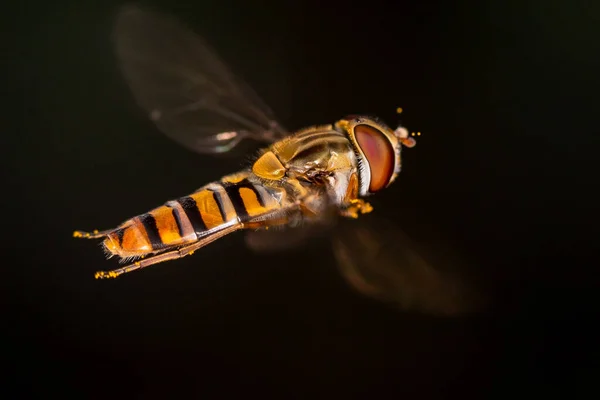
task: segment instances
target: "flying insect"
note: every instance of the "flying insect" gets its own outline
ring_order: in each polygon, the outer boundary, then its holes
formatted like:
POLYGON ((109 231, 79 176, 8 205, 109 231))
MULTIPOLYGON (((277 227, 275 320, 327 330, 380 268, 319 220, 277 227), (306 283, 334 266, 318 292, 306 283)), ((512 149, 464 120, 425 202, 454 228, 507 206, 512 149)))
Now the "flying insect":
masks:
MULTIPOLYGON (((248 230, 251 247, 260 248, 266 241, 260 241, 261 234, 273 243, 272 231, 283 229, 274 241, 283 240, 287 228, 317 227, 339 217, 353 219, 374 209, 366 199, 390 186, 401 172, 403 147, 413 147, 417 143, 404 126, 391 128, 376 117, 365 115, 349 115, 332 123, 312 126, 296 131, 286 130, 254 91, 236 76, 202 38, 173 18, 134 6, 125 6, 118 13, 114 29, 117 58, 124 76, 138 104, 163 133, 187 148, 204 155, 230 152, 244 140, 255 140, 265 145, 248 167, 202 186, 191 194, 171 200, 148 212, 132 217, 113 229, 89 232, 75 231, 74 237, 103 240, 102 245, 108 257, 119 257, 124 266, 114 270, 96 272, 96 279, 112 278, 159 263, 187 256, 216 240, 240 230, 248 230)), ((339 234, 334 241, 335 253, 342 266, 341 271, 351 285, 366 294, 395 299, 395 293, 403 289, 397 285, 378 291, 376 280, 369 278, 368 248, 381 242, 364 230, 358 231, 348 230, 343 241, 339 234)), ((409 263, 413 270, 423 271, 427 263, 415 256, 400 258, 379 259, 379 272, 395 267, 396 261, 409 263)), ((443 279, 429 274, 424 284, 425 292, 431 291, 427 285, 434 280, 439 284, 443 279)), ((405 237, 391 234, 397 240, 396 247, 409 243, 405 237)), ((448 301, 442 301, 426 308, 447 307, 448 301)), ((388 284, 399 275, 383 273, 388 284)))

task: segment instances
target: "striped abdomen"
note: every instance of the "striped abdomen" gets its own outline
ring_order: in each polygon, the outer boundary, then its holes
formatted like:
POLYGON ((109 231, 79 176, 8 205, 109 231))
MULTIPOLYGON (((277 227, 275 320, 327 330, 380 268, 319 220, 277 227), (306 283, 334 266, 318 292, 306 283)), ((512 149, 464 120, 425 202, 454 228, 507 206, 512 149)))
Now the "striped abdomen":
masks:
POLYGON ((238 174, 224 179, 222 181, 209 184, 190 195, 171 201, 149 212, 135 217, 127 221, 107 235, 104 246, 110 253, 123 257, 136 257, 203 240, 237 224, 238 229, 253 225, 253 219, 265 214, 277 211, 281 206, 271 192, 247 179, 248 174, 238 174))

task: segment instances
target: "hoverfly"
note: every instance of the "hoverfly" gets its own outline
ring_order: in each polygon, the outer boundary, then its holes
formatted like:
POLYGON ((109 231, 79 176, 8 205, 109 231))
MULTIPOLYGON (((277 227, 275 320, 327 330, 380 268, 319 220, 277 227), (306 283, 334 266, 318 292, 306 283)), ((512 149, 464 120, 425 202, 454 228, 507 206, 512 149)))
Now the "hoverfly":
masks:
MULTIPOLYGON (((363 198, 380 191, 392 184, 401 170, 401 147, 413 147, 416 143, 403 126, 392 129, 376 118, 365 116, 348 116, 332 124, 314 126, 290 133, 274 118, 272 112, 251 89, 238 79, 200 37, 174 19, 134 6, 126 6, 118 13, 114 30, 118 60, 128 84, 139 106, 147 112, 160 131, 189 149, 201 154, 229 153, 245 138, 267 143, 248 168, 207 184, 194 192, 130 219, 113 229, 89 232, 75 231, 74 237, 104 239, 102 245, 108 257, 118 256, 125 266, 108 272, 98 271, 95 278, 112 278, 159 263, 188 256, 210 243, 238 230, 247 230, 249 246, 258 249, 271 240, 269 228, 315 227, 338 216, 352 219, 372 211, 372 206, 363 198)), ((346 230, 345 241, 338 237, 334 242, 335 253, 344 266, 341 270, 346 279, 361 292, 381 298, 378 281, 394 281, 394 277, 380 271, 377 278, 368 277, 370 250, 382 241, 368 231, 346 230), (348 255, 351 250, 360 252, 358 256, 348 255), (354 242, 352 246, 345 245, 347 240, 354 242)), ((414 270, 424 270, 424 260, 389 258, 377 260, 382 270, 396 261, 408 262, 414 270)), ((390 234, 396 240, 395 247, 408 243, 407 239, 390 234)), ((278 232, 276 243, 285 236, 278 232)), ((394 292, 403 287, 391 287, 394 292)))

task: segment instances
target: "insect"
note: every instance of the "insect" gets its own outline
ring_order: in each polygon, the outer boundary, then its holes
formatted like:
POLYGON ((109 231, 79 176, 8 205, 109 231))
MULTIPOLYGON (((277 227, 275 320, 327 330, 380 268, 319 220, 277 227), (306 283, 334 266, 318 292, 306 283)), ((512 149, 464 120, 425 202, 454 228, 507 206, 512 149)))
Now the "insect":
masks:
MULTIPOLYGON (((400 171, 402 147, 412 147, 417 143, 404 127, 391 128, 376 118, 356 115, 345 117, 334 123, 310 127, 290 133, 275 119, 272 112, 252 90, 236 77, 200 37, 174 19, 136 6, 125 6, 117 16, 114 32, 118 62, 136 100, 163 133, 188 148, 201 154, 217 154, 231 151, 243 140, 250 139, 266 144, 248 168, 207 184, 190 194, 170 201, 148 212, 129 219, 114 229, 90 232, 74 231, 75 238, 103 239, 103 248, 109 257, 118 256, 125 265, 112 271, 95 273, 96 278, 112 278, 159 263, 187 256, 210 243, 238 230, 259 231, 248 240, 257 248, 265 244, 260 235, 270 228, 316 226, 335 217, 354 219, 373 210, 365 198, 392 185, 400 171)), ((342 270, 355 283, 361 269, 356 263, 369 252, 353 258, 355 265, 342 270)), ((340 258, 347 258, 351 248, 340 243, 337 247, 340 258)))

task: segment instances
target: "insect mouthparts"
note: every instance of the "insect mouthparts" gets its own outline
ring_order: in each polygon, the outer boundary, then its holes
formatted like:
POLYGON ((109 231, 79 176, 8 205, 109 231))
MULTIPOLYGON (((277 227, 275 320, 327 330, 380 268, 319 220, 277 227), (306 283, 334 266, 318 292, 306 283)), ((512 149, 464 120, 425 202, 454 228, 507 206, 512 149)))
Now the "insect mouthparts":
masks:
POLYGON ((394 132, 394 134, 400 139, 405 139, 409 137, 409 134, 407 129, 401 126, 398 126, 394 132))
POLYGON ((394 132, 395 135, 405 147, 411 148, 415 146, 417 141, 413 138, 409 136, 409 133, 407 129, 401 126, 398 126, 394 132))

